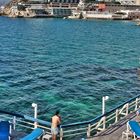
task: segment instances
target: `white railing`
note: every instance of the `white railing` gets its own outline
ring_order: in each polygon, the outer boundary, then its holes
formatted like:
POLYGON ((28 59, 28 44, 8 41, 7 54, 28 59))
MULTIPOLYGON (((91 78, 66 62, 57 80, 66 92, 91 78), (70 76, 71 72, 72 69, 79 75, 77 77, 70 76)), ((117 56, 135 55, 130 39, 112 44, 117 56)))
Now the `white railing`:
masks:
POLYGON ((41 120, 32 118, 33 117, 25 116, 27 115, 20 117, 15 116, 17 115, 13 116, 9 115, 11 114, 3 114, 1 115, 0 116, 0 120, 7 120, 11 123, 12 127, 13 130, 17 130, 19 129, 23 131, 25 130, 26 132, 29 131, 33 130, 35 127, 34 128, 35 123, 34 122, 38 123, 37 124, 37 127, 42 128, 45 132, 47 134, 51 135, 51 123, 41 120))
MULTIPOLYGON (((106 129, 111 125, 112 125, 118 122, 122 119, 126 117, 127 115, 137 111, 140 105, 140 95, 139 95, 122 104, 108 112, 103 115, 101 115, 91 120, 83 122, 74 123, 66 125, 61 125, 60 128, 60 140, 67 139, 72 139, 76 137, 84 136, 88 137, 93 136, 98 132, 104 131, 106 129)), ((12 127, 15 131, 15 129, 19 129, 24 130, 23 128, 26 128, 26 130, 30 130, 34 129, 34 122, 37 122, 37 127, 44 129, 45 133, 51 135, 51 124, 52 123, 30 117, 25 115, 21 115, 17 114, 17 115, 13 113, 9 113, 4 111, 0 111, 0 120, 8 120, 12 123, 12 127)))
POLYGON ((133 98, 119 106, 112 110, 92 120, 84 122, 75 123, 66 125, 62 125, 60 131, 60 140, 61 140, 66 137, 70 137, 83 134, 90 138, 91 135, 95 135, 98 132, 100 132, 106 129, 111 125, 115 124, 116 123, 127 116, 127 115, 131 113, 136 112, 136 111, 139 107, 140 103, 140 95, 138 96, 133 98))

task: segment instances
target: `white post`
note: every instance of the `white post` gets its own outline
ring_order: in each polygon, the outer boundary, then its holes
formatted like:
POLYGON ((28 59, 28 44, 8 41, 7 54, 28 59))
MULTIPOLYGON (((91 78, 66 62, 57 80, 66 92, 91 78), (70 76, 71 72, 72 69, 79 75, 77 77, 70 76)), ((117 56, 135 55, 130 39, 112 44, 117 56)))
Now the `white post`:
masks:
POLYGON ((91 126, 92 125, 88 124, 87 137, 90 137, 91 126))
POLYGON ((126 117, 128 115, 129 111, 129 103, 127 103, 126 106, 126 117))
POLYGON ((118 119, 119 111, 120 110, 116 109, 116 113, 115 122, 118 122, 118 119))
POLYGON ((109 99, 109 96, 103 96, 102 99, 102 114, 105 114, 105 101, 109 99))
POLYGON ((135 112, 138 108, 138 98, 136 98, 135 105, 135 112))
POLYGON ((60 140, 64 139, 63 138, 63 129, 61 127, 60 132, 60 140))
MULTIPOLYGON (((36 103, 32 103, 32 107, 34 108, 34 118, 37 119, 37 104, 36 103)), ((34 128, 37 128, 37 122, 34 122, 34 128)))
MULTIPOLYGON (((103 96, 102 99, 102 115, 105 114, 105 100, 106 102, 109 98, 109 96, 103 96)), ((106 117, 104 115, 103 120, 103 130, 105 130, 106 124, 106 117)))
POLYGON ((15 130, 16 124, 16 116, 14 116, 13 121, 13 130, 15 130))
POLYGON ((106 113, 105 112, 105 101, 103 96, 102 98, 102 114, 106 113))
POLYGON ((106 126, 106 117, 104 115, 103 120, 103 130, 105 130, 106 126))

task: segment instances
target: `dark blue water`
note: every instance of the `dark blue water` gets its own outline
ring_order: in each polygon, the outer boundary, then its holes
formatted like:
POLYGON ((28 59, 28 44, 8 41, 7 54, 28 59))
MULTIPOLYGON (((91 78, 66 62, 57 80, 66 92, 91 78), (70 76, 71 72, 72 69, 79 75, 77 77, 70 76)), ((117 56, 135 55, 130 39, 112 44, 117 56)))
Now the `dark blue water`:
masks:
POLYGON ((102 96, 107 95, 111 97, 106 103, 106 109, 107 111, 140 93, 140 80, 138 76, 137 69, 140 65, 139 61, 140 55, 140 27, 136 26, 133 22, 123 21, 82 20, 45 19, 13 19, 2 17, 0 17, 0 109, 20 113, 28 114, 33 116, 33 109, 31 106, 32 102, 38 103, 38 109, 39 118, 44 119, 49 121, 56 109, 60 109, 63 121, 63 123, 67 123, 77 121, 82 121, 93 118, 101 114, 101 100, 102 96))

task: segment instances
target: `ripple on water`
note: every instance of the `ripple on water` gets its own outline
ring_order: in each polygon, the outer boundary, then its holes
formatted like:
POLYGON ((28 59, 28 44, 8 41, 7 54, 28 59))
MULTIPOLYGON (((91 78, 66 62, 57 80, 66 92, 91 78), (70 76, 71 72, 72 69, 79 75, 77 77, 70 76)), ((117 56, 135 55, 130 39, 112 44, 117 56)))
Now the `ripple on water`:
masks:
POLYGON ((38 103, 39 107, 39 117, 50 121, 50 118, 56 109, 61 109, 62 118, 64 123, 84 120, 92 118, 100 114, 101 112, 101 98, 105 95, 109 95, 110 99, 107 103, 107 110, 108 110, 133 97, 139 93, 140 89, 139 90, 140 85, 137 73, 137 68, 139 64, 138 60, 140 52, 139 46, 140 42, 139 37, 139 29, 130 22, 127 23, 119 21, 91 21, 93 20, 85 21, 79 21, 55 19, 17 19, 13 20, 9 18, 0 17, 0 27, 1 32, 0 37, 0 82, 1 108, 12 112, 16 110, 18 112, 25 113, 30 115, 34 113, 31 107, 31 103, 34 102, 38 103))

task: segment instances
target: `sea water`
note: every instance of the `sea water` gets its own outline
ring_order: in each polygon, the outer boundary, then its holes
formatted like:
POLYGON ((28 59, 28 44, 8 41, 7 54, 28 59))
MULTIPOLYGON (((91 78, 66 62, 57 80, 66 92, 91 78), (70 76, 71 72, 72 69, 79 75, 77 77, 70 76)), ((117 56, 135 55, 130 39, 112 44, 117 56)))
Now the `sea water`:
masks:
POLYGON ((83 121, 91 119, 101 114, 102 101, 102 97, 108 95, 109 99, 106 103, 106 112, 140 93, 140 80, 137 70, 140 66, 140 27, 135 25, 135 23, 128 21, 95 20, 44 19, 24 19, 0 17, 0 109, 12 112, 33 116, 33 109, 31 105, 33 102, 38 104, 38 118, 50 121, 50 119, 56 110, 60 110, 62 118, 64 124, 77 121, 83 121))

